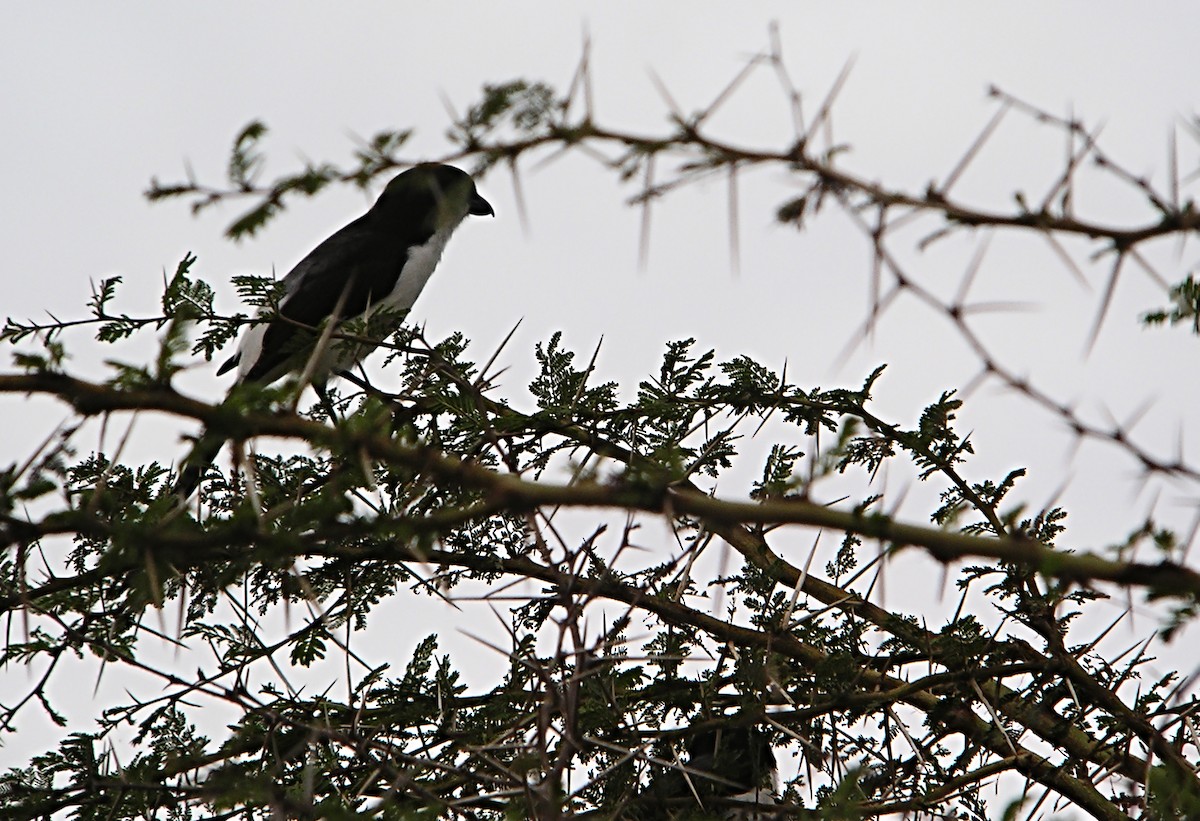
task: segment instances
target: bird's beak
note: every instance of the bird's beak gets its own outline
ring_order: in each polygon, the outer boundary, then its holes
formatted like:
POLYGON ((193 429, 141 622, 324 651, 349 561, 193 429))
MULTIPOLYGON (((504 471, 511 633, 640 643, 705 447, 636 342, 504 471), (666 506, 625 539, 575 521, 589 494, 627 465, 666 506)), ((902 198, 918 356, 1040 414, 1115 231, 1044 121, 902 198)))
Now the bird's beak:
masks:
POLYGON ((494 210, 490 203, 477 193, 473 193, 469 201, 469 214, 479 216, 487 215, 494 216, 494 210))

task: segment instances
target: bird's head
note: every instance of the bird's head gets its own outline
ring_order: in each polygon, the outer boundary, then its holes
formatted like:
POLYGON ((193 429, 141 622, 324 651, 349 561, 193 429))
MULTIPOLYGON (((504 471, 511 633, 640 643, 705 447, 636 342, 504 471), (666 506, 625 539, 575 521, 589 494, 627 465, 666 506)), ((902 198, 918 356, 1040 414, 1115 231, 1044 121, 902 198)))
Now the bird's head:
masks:
POLYGON ((468 215, 495 215, 492 206, 478 192, 470 175, 454 166, 433 163, 417 165, 403 172, 390 181, 372 210, 388 221, 399 221, 403 224, 421 224, 432 232, 454 227, 468 215))

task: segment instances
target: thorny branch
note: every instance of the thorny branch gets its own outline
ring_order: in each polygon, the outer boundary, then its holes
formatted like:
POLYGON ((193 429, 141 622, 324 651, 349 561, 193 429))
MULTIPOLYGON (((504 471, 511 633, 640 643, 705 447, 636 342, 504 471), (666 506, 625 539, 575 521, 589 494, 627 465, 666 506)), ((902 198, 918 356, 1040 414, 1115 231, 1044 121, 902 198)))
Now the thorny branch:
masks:
MULTIPOLYGON (((429 345, 417 335, 385 344, 403 388, 390 392, 356 379, 357 394, 334 397, 344 418, 323 422, 257 395, 206 404, 169 388, 178 333, 171 316, 133 318, 108 311, 111 281, 93 297, 94 319, 6 325, 7 341, 41 337, 49 353, 19 360, 26 372, 0 374, 0 394, 55 396, 82 418, 119 419, 151 412, 194 421, 236 444, 288 439, 300 456, 234 456, 246 473, 210 471, 202 505, 186 510, 167 492, 169 472, 158 464, 131 470, 106 454, 76 459, 73 426, 0 475, 1 611, 11 618, 4 665, 50 662, 20 700, 0 707, 5 730, 33 703, 58 720, 48 685, 64 661, 84 652, 159 685, 100 716, 97 733, 82 733, 0 781, 0 797, 29 819, 65 811, 129 819, 200 807, 216 819, 259 811, 310 819, 343 812, 433 812, 452 817, 666 817, 671 810, 728 808, 731 769, 702 766, 697 744, 705 732, 766 731, 777 751, 791 751, 779 810, 790 817, 989 816, 988 791, 1022 796, 1033 819, 1047 799, 1099 818, 1188 818, 1200 809, 1195 681, 1172 674, 1148 680, 1149 642, 1112 658, 1072 634, 1077 617, 1108 589, 1176 602, 1175 630, 1195 615, 1200 583, 1177 539, 1147 523, 1128 543, 1155 542, 1168 558, 1141 563, 1101 545, 1078 553, 1056 543, 1062 510, 1020 519, 1007 499, 1020 472, 994 481, 969 478, 970 442, 951 425, 960 400, 948 392, 909 430, 870 409, 872 376, 860 390, 801 390, 745 358, 719 366, 685 342, 669 344, 662 369, 626 404, 553 341, 540 348, 535 412, 494 398, 491 373, 461 360, 462 339, 429 345), (352 639, 402 584, 457 608, 478 599, 495 608, 510 647, 479 640, 507 664, 495 686, 470 692, 430 635, 397 677, 368 662, 352 639), (821 481, 854 466, 871 474, 897 456, 946 484, 934 528, 877 511, 877 497, 822 501, 821 481), (963 602, 939 629, 875 603, 881 563, 918 550, 956 574, 963 602), (62 332, 95 323, 114 335, 169 328, 157 368, 126 369, 109 383, 70 376, 60 347, 62 332), (774 418, 805 434, 816 451, 808 477, 797 476, 798 447, 775 447, 749 500, 714 492, 741 429, 774 418), (150 660, 141 650, 150 639, 210 649, 217 668, 185 673, 150 660), (344 662, 345 697, 292 684, 292 677, 317 667, 332 647, 344 662), (232 732, 214 744, 190 721, 203 703, 237 710, 232 732), (638 542, 646 521, 667 524, 679 547, 668 559, 638 542), (122 727, 137 726, 143 751, 130 762, 101 747, 122 727), (302 625, 272 638, 266 617, 282 603, 307 613, 302 625), (179 605, 178 637, 147 625, 146 613, 179 605), (811 566, 822 533, 844 538, 823 574, 811 566), (745 565, 711 572, 710 545, 728 544, 745 565), (1003 616, 991 628, 970 608, 979 593, 1003 616), (813 535, 813 554, 797 561, 796 534, 813 535), (862 567, 864 540, 881 548, 862 567), (571 516, 592 522, 577 539, 571 516)), ((850 170, 831 123, 847 71, 808 119, 776 39, 698 114, 683 114, 664 88, 672 126, 660 134, 605 127, 594 109, 587 51, 564 98, 540 83, 498 84, 453 125, 454 158, 508 168, 519 186, 522 164, 581 150, 635 185, 645 230, 653 203, 701 179, 725 177, 736 250, 739 176, 756 166, 788 170, 797 188, 777 210, 780 222, 806 227, 827 202, 852 215, 874 253, 867 330, 906 292, 951 322, 978 359, 982 378, 997 379, 1065 421, 1078 436, 1110 441, 1149 472, 1195 484, 1196 466, 1148 454, 1125 429, 1094 426, 994 356, 968 324, 966 295, 987 245, 983 245, 950 303, 925 289, 888 246, 903 225, 940 218, 921 247, 966 228, 1033 233, 1050 243, 1076 277, 1086 277, 1058 238, 1081 237, 1112 264, 1090 337, 1107 317, 1118 277, 1134 266, 1165 286, 1142 252, 1159 238, 1190 238, 1200 221, 1176 169, 1166 192, 1118 165, 1083 122, 1053 116, 993 88, 996 113, 942 181, 907 192, 850 170), (1015 196, 1015 209, 970 205, 954 189, 1014 112, 1064 132, 1070 147, 1064 169, 1040 197, 1015 196), (796 131, 780 148, 755 148, 718 138, 712 116, 760 69, 777 76, 796 131), (1145 220, 1121 226, 1083 217, 1075 182, 1086 168, 1114 176, 1149 205, 1145 220)), ((362 146, 352 167, 317 165, 261 185, 263 125, 253 122, 235 140, 227 186, 152 183, 150 198, 189 196, 196 211, 231 198, 253 203, 230 227, 231 237, 250 236, 295 196, 311 196, 336 181, 362 186, 399 165, 409 131, 385 132, 362 146)), ((222 347, 247 319, 212 313, 210 292, 181 266, 163 305, 186 305, 187 321, 217 325, 203 353, 222 347)), ((1192 289, 1175 287, 1176 316, 1187 321, 1192 289)))

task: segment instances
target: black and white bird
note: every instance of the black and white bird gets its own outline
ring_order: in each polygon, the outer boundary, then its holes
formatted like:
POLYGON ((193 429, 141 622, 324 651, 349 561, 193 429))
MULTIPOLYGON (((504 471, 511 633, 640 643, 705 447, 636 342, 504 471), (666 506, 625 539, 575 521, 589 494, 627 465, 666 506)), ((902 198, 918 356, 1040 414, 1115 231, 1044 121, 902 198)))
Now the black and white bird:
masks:
POLYGON ((674 821, 678 819, 720 819, 724 821, 765 821, 776 818, 777 766, 769 735, 756 727, 725 726, 700 731, 686 740, 687 759, 683 768, 671 769, 653 779, 628 816, 639 821, 674 821))
MULTIPOLYGON (((452 233, 468 215, 495 215, 492 206, 478 192, 470 174, 445 164, 422 164, 405 171, 390 181, 372 208, 322 242, 282 279, 283 293, 274 316, 245 330, 236 353, 217 370, 218 375, 237 368, 237 383, 269 384, 290 373, 300 373, 323 395, 327 377, 349 370, 373 349, 360 341, 338 340, 329 333, 346 320, 365 319, 382 310, 401 312, 411 308, 436 267, 452 233)), ((185 499, 194 491, 204 470, 218 454, 223 441, 202 435, 182 464, 173 491, 185 499)))

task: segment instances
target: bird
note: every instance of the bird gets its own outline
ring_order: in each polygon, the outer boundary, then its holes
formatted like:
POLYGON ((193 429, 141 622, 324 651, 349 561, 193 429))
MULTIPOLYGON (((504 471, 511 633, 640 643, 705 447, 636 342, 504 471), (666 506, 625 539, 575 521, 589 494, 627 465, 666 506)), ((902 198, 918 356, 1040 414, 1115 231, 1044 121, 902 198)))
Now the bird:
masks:
MULTIPOLYGON (((296 264, 282 280, 282 295, 274 313, 251 325, 243 334, 236 353, 217 369, 218 376, 236 369, 236 384, 268 385, 291 373, 301 373, 327 403, 324 385, 331 374, 344 374, 374 348, 360 340, 340 340, 329 337, 329 330, 348 320, 365 319, 382 310, 402 312, 411 308, 435 269, 453 231, 469 216, 495 216, 493 206, 478 193, 472 176, 452 165, 428 163, 414 166, 393 178, 367 212, 328 237, 296 264), (327 330, 322 338, 319 327, 324 323, 327 330)), ((205 469, 214 460, 224 440, 202 433, 181 466, 172 491, 185 500, 194 492, 205 469)))
POLYGON ((631 816, 639 821, 667 821, 671 819, 732 819, 743 821, 767 819, 777 817, 771 808, 775 803, 777 767, 769 736, 757 727, 722 726, 700 730, 686 739, 685 746, 687 754, 686 769, 672 769, 658 775, 647 788, 631 816))

